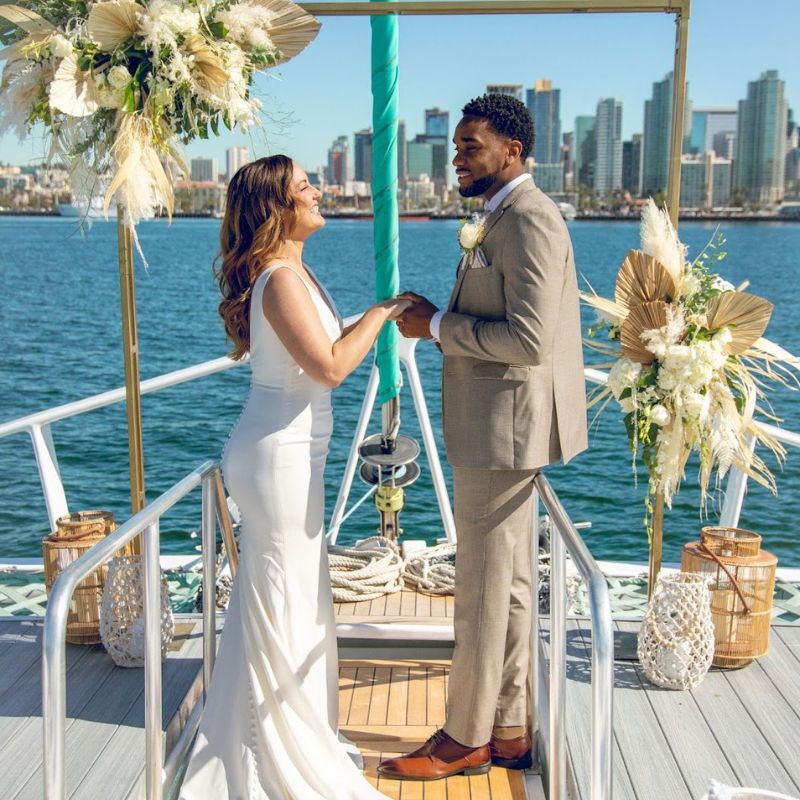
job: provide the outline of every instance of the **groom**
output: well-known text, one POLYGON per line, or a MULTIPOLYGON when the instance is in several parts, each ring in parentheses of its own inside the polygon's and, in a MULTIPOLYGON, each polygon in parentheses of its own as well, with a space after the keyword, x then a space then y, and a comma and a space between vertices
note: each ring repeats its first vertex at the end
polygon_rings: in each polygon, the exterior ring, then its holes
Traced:
POLYGON ((586 447, 586 410, 577 283, 569 233, 555 204, 536 187, 523 165, 534 141, 533 121, 523 103, 507 95, 488 94, 468 102, 455 132, 456 155, 453 159, 461 195, 486 200, 479 246, 464 253, 446 312, 439 310, 425 298, 407 291, 404 296, 416 301, 397 323, 404 337, 436 339, 443 353, 442 414, 447 457, 452 466, 458 539, 455 596, 455 646, 449 679, 447 721, 422 747, 408 755, 383 761, 377 770, 387 777, 426 780, 487 772, 491 764, 522 769, 531 765, 527 686, 533 597, 531 579, 532 480, 538 469, 562 459, 567 461, 586 447))

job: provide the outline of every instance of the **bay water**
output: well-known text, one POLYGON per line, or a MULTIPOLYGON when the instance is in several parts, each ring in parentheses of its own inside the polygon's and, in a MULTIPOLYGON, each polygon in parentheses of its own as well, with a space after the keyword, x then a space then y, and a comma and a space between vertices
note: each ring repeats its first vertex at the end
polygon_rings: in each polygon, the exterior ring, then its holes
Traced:
MULTIPOLYGON (((99 220, 82 236, 74 219, 3 216, 0 220, 0 421, 9 420, 123 385, 116 225, 99 220)), ((228 349, 217 310, 219 298, 211 267, 218 246, 219 220, 181 218, 170 225, 161 219, 139 225, 139 239, 150 265, 146 270, 137 258, 136 277, 141 374, 144 379, 224 355, 228 349)), ((591 411, 590 449, 568 465, 546 471, 571 518, 593 523, 583 534, 595 557, 645 563, 648 543, 642 523, 646 477, 639 469, 637 485, 620 413, 613 402, 597 420, 591 411)), ((249 367, 242 367, 143 397, 143 427, 147 496, 153 499, 206 459, 217 459, 249 389, 249 367)), ((120 522, 128 517, 127 433, 124 403, 54 423, 52 430, 70 509, 109 508, 120 522)), ((766 337, 800 353, 800 226, 788 223, 725 223, 721 225, 729 255, 718 269, 734 285, 749 279, 750 290, 776 304, 766 337)), ((38 556, 49 526, 30 439, 22 434, 0 439, 0 558, 38 556)), ((373 301, 374 288, 371 223, 360 220, 332 220, 307 243, 305 256, 346 316, 361 311, 373 301)), ((778 480, 777 498, 751 481, 740 524, 764 535, 764 546, 778 555, 782 566, 800 566, 800 450, 794 449, 782 466, 762 452, 778 480)), ((400 224, 401 288, 420 292, 441 306, 447 302, 459 256, 456 221, 407 221, 400 224)), ((612 295, 616 272, 627 250, 640 244, 636 222, 569 222, 579 274, 601 294, 612 295)), ((364 393, 369 367, 365 362, 334 394, 335 431, 326 473, 328 516, 334 503, 364 393)), ((712 495, 704 517, 700 517, 696 461, 689 461, 687 479, 665 520, 665 560, 679 560, 682 543, 696 538, 701 524, 714 524, 722 497, 712 495)), ((443 534, 426 460, 421 456, 422 478, 407 490, 402 522, 406 536, 432 541, 443 534)), ((162 519, 162 552, 186 553, 198 544, 189 534, 200 527, 200 497, 197 491, 162 519)), ((416 355, 437 440, 442 454, 439 393, 442 356, 429 342, 420 342, 416 355)), ((773 412, 788 429, 800 431, 800 393, 779 387, 768 390, 773 412)), ((366 502, 342 528, 340 544, 374 534, 378 512, 366 502)), ((715 232, 714 224, 685 222, 680 235, 695 256, 715 232)), ((402 391, 402 432, 420 437, 409 391, 402 391)), ((380 431, 380 414, 376 408, 368 433, 380 431)), ((584 327, 594 322, 594 311, 583 308, 584 327)), ((356 479, 351 503, 367 488, 356 479)), ((603 360, 587 348, 586 364, 603 360)))

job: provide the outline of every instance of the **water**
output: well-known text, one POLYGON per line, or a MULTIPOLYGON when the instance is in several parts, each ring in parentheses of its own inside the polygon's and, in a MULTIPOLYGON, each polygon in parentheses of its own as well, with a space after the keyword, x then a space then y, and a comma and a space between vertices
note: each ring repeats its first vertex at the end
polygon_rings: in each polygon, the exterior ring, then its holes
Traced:
MULTIPOLYGON (((115 225, 98 221, 83 240, 73 219, 0 218, 0 419, 7 420, 123 385, 115 225)), ((169 226, 161 220, 140 225, 139 235, 150 264, 148 272, 136 265, 141 372, 147 378, 225 354, 227 347, 216 310, 218 297, 211 270, 220 222, 215 220, 180 220, 169 226)), ((573 520, 593 522, 585 537, 595 557, 645 562, 648 548, 642 523, 645 480, 635 486, 620 414, 611 406, 591 427, 590 449, 566 467, 552 468, 548 474, 573 520)), ((147 496, 155 497, 204 460, 217 459, 247 392, 250 369, 243 367, 142 398, 147 496)), ((124 404, 58 422, 52 429, 70 508, 109 508, 122 520, 128 511, 127 440, 124 404)), ((730 254, 721 271, 734 285, 749 278, 752 291, 776 303, 768 337, 800 353, 800 226, 774 223, 724 224, 730 254)), ((0 556, 38 556, 41 538, 49 532, 34 456, 27 436, 0 439, 0 556)), ((373 292, 371 224, 337 219, 309 242, 305 255, 347 316, 370 304, 373 292)), ((425 294, 439 305, 446 304, 458 257, 455 221, 401 223, 401 287, 425 294)), ((778 476, 778 498, 751 483, 741 524, 760 532, 783 566, 800 566, 800 545, 794 526, 800 502, 800 452, 793 451, 778 476)), ((570 224, 578 268, 600 294, 610 294, 619 263, 629 248, 638 246, 638 227, 632 223, 576 222, 570 224)), ((334 393, 336 431, 327 470, 328 513, 332 509, 363 395, 368 368, 364 365, 334 393)), ((687 481, 666 519, 665 559, 678 560, 682 543, 695 538, 701 524, 691 463, 687 481)), ((442 534, 436 503, 424 458, 422 478, 408 490, 402 521, 408 534, 431 539, 442 534)), ((198 492, 171 511, 162 521, 163 552, 187 552, 195 543, 187 533, 200 527, 198 492)), ((439 403, 440 353, 426 341, 416 349, 437 440, 441 446, 439 403)), ((769 392, 775 411, 789 428, 800 430, 800 395, 784 390, 769 392)), ((365 503, 339 537, 343 543, 375 532, 375 509, 365 503)), ((695 254, 715 231, 711 224, 684 223, 681 236, 695 254)), ((409 395, 403 395, 403 432, 419 435, 409 395)), ((376 411, 369 432, 379 431, 379 415, 376 411)), ((584 309, 584 324, 591 322, 592 312, 584 309)))

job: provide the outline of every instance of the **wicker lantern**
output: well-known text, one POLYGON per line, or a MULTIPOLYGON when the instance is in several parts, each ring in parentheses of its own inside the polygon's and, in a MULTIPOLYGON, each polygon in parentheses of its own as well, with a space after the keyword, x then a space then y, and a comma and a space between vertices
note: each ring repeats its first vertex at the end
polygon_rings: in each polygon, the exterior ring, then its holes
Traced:
POLYGON ((702 573, 710 578, 712 613, 715 630, 715 652, 713 666, 737 669, 768 653, 777 557, 760 548, 761 536, 751 531, 735 528, 710 526, 702 528, 700 541, 684 544, 681 569, 685 572, 702 573))
MULTIPOLYGON (((46 588, 48 595, 57 576, 66 566, 79 558, 116 528, 112 512, 91 510, 73 513, 57 519, 55 532, 43 540, 43 557, 46 588)), ((75 644, 96 644, 101 642, 99 631, 100 603, 108 569, 107 565, 102 565, 78 584, 71 600, 66 629, 66 641, 75 644)), ((132 553, 132 543, 130 543, 119 551, 120 556, 132 553)))

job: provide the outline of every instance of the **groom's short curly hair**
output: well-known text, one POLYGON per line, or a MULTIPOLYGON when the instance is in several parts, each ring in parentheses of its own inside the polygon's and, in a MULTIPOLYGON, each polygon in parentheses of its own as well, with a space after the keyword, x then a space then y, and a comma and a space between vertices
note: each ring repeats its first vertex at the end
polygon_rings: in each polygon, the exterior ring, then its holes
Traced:
POLYGON ((530 153, 533 147, 535 138, 534 127, 534 122, 526 106, 519 100, 509 95, 497 93, 488 93, 471 100, 463 107, 462 112, 464 116, 476 117, 486 119, 493 130, 499 134, 521 142, 522 146, 521 157, 523 161, 530 153))

